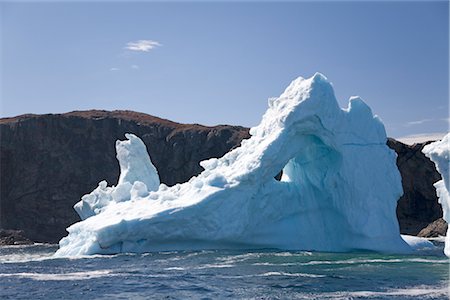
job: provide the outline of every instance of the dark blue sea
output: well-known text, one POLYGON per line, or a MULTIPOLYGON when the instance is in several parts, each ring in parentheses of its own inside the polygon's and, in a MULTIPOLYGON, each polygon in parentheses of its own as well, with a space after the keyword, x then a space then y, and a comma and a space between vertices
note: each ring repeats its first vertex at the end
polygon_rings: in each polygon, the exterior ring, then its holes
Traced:
POLYGON ((108 256, 97 256, 72 259, 51 257, 58 247, 54 245, 33 245, 0 247, 0 299, 210 299, 230 298, 235 299, 447 299, 449 288, 449 260, 442 255, 442 250, 415 256, 386 255, 371 253, 348 253, 344 254, 307 252, 303 251, 291 252, 270 250, 264 251, 224 251, 166 252, 142 254, 124 254, 108 256))

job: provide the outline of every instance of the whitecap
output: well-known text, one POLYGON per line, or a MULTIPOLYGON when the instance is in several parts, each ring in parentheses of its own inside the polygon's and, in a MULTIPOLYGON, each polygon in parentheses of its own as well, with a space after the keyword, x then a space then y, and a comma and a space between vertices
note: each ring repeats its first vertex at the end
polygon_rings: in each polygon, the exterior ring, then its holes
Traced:
POLYGON ((449 295, 449 291, 448 287, 441 287, 419 286, 415 286, 407 288, 399 289, 394 289, 383 291, 361 291, 341 292, 337 292, 317 295, 322 299, 354 299, 355 297, 362 298, 385 297, 412 297, 443 298, 447 298, 449 295))
POLYGON ((165 268, 164 270, 168 270, 169 271, 173 270, 178 271, 182 271, 186 269, 182 267, 167 267, 169 268, 165 268))
POLYGON ((329 265, 338 264, 362 264, 383 263, 408 263, 412 262, 421 263, 444 264, 448 263, 449 261, 445 259, 438 259, 440 260, 434 259, 412 258, 404 258, 402 259, 398 258, 393 259, 354 259, 346 260, 326 261, 328 260, 320 261, 310 261, 305 263, 301 263, 298 265, 318 265, 325 264, 329 265))
POLYGON ((205 265, 194 268, 197 269, 201 269, 218 268, 230 268, 236 266, 232 264, 205 264, 205 265))
POLYGON ((326 277, 326 275, 311 274, 305 273, 296 273, 278 272, 267 272, 265 273, 264 273, 256 275, 257 276, 265 277, 270 276, 280 276, 299 277, 320 278, 326 277))
POLYGON ((34 280, 43 281, 65 281, 82 280, 86 280, 96 278, 114 276, 119 275, 112 273, 112 270, 98 270, 94 271, 79 272, 63 273, 29 273, 25 272, 21 273, 0 273, 0 277, 13 277, 26 278, 34 280))

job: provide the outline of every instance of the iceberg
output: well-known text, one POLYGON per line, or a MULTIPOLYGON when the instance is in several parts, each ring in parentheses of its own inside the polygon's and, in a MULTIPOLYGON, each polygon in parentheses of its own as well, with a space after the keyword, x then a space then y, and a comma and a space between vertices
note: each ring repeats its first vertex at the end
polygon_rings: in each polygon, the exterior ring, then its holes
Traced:
POLYGON ((250 129, 251 138, 242 141, 241 146, 218 158, 213 158, 199 163, 205 170, 187 182, 169 187, 159 183, 156 170, 138 137, 128 134, 127 140, 116 144, 121 171, 118 186, 107 187, 107 182, 101 182, 98 188, 74 206, 83 220, 67 228, 68 236, 62 239, 56 255, 61 256, 178 250, 271 248, 293 250, 332 251, 336 252, 366 250, 395 253, 406 253, 412 251, 408 244, 401 238, 396 213, 397 201, 402 194, 401 177, 396 165, 396 153, 386 146, 386 134, 383 123, 359 97, 350 98, 348 108, 340 109, 331 84, 323 75, 316 73, 312 78, 296 78, 279 97, 269 99, 268 107, 259 125, 250 129), (281 181, 274 178, 282 169, 281 181))
MULTIPOLYGON (((437 171, 442 175, 442 179, 434 184, 438 198, 438 200, 442 207, 443 211, 443 218, 448 224, 450 221, 450 174, 449 168, 450 166, 450 133, 448 133, 442 140, 434 142, 425 146, 422 151, 427 157, 435 163, 437 171)), ((450 257, 450 228, 449 228, 446 235, 444 252, 447 257, 450 257)))

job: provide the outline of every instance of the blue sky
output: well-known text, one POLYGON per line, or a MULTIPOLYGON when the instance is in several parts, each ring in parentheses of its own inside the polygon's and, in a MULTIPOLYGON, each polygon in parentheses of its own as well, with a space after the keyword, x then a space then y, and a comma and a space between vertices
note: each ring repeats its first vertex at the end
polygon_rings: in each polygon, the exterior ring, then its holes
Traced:
POLYGON ((449 39, 449 6, 447 1, 417 2, 333 2, 287 2, 283 3, 257 2, 170 2, 67 2, 63 3, 1 2, 1 117, 30 113, 54 113, 90 109, 125 109, 138 111, 184 123, 218 124, 257 125, 267 106, 267 98, 279 95, 292 80, 299 76, 308 77, 319 71, 326 75, 333 84, 340 105, 345 108, 351 95, 360 95, 383 120, 389 136, 429 135, 448 131, 449 121, 449 39))

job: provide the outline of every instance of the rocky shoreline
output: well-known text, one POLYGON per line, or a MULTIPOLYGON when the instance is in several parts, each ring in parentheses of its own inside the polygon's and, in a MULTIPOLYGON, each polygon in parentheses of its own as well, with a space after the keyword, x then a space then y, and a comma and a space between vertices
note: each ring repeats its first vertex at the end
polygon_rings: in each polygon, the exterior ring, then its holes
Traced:
POLYGON ((23 231, 21 230, 8 230, 0 229, 0 246, 13 245, 26 245, 33 244, 34 242, 25 237, 23 231))

